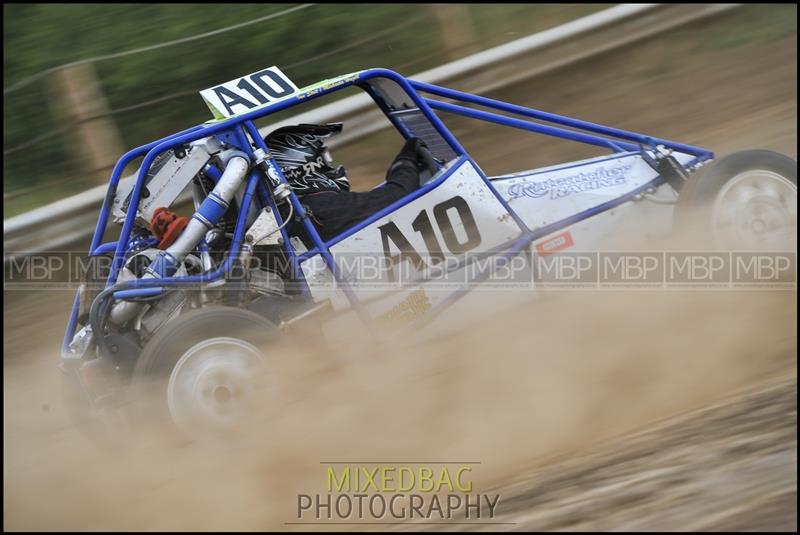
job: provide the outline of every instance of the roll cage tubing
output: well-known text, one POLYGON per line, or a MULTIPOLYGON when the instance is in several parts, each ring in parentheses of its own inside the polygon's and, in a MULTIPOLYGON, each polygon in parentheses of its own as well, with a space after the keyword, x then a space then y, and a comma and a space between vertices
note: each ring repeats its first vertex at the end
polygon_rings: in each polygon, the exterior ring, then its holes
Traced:
MULTIPOLYGON (((472 163, 483 181, 520 227, 521 235, 499 250, 516 255, 534 240, 623 203, 645 190, 666 181, 660 174, 647 184, 630 193, 542 228, 530 230, 496 190, 489 179, 433 111, 439 110, 498 124, 606 148, 615 153, 643 152, 643 146, 653 148, 659 145, 695 156, 685 167, 691 167, 714 157, 709 150, 533 109, 405 78, 392 70, 377 68, 366 70, 331 81, 329 86, 314 87, 223 121, 199 125, 131 150, 118 161, 112 172, 90 247, 89 257, 115 251, 106 289, 114 285, 116 291, 189 285, 216 281, 223 277, 239 255, 248 211, 256 193, 261 208, 270 205, 280 226, 282 221, 267 184, 277 182, 289 186, 282 170, 271 158, 266 159, 268 181, 263 180, 263 172, 255 166, 248 176, 230 249, 223 263, 213 272, 190 276, 132 280, 117 284, 117 279, 124 262, 147 172, 156 156, 168 150, 216 134, 246 153, 253 164, 255 148, 269 153, 269 148, 252 121, 354 85, 366 91, 406 139, 412 133, 392 115, 385 102, 366 82, 376 78, 384 78, 397 83, 453 150, 459 162, 442 175, 330 240, 323 241, 295 193, 290 189, 289 200, 313 243, 312 249, 298 256, 291 243, 286 228, 281 229, 285 253, 292 263, 293 276, 301 275, 300 263, 319 253, 351 304, 366 323, 370 321, 348 283, 341 276, 329 248, 391 212, 437 187, 464 162, 472 163), (122 229, 118 241, 101 244, 122 172, 131 161, 143 155, 144 159, 139 169, 122 229), (441 97, 555 124, 551 126, 423 97, 418 91, 441 97)), ((77 291, 63 344, 65 350, 73 337, 80 305, 80 295, 77 291)), ((308 293, 307 283, 301 290, 308 293)))

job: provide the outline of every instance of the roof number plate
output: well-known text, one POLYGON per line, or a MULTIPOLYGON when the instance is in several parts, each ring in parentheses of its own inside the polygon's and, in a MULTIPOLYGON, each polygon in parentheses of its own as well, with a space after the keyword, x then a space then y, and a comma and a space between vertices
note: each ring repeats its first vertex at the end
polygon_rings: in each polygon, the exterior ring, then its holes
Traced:
POLYGON ((255 109, 291 95, 300 90, 276 65, 268 68, 201 91, 200 94, 214 115, 215 119, 226 119, 255 109))

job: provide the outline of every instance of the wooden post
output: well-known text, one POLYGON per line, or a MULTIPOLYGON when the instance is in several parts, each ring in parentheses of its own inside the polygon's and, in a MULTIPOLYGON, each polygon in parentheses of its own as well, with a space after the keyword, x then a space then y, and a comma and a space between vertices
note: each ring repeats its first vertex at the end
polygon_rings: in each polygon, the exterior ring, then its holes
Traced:
POLYGON ((464 4, 428 4, 437 19, 447 55, 451 61, 477 52, 479 48, 469 11, 469 6, 464 4))
POLYGON ((76 167, 94 182, 101 183, 107 181, 113 167, 123 152, 123 146, 119 132, 112 117, 104 114, 108 113, 109 109, 94 67, 91 63, 85 63, 58 70, 51 77, 51 90, 57 113, 69 129, 64 133, 64 144, 68 151, 75 156, 76 167))

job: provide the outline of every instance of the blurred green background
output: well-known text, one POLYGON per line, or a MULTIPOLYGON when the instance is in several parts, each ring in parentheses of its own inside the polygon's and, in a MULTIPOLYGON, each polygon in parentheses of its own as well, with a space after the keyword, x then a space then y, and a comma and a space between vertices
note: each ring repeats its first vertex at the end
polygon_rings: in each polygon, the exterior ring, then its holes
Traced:
POLYGON ((89 62, 78 73, 55 69, 25 86, 14 87, 30 77, 68 63, 120 53, 198 35, 289 10, 302 4, 230 5, 201 4, 143 5, 93 4, 87 5, 3 4, 4 46, 4 218, 76 193, 106 181, 112 164, 124 151, 207 120, 211 117, 197 91, 271 65, 278 65, 299 87, 325 78, 370 67, 386 67, 410 75, 606 8, 611 5, 508 4, 450 5, 323 4, 313 5, 230 31, 165 47, 89 62), (76 124, 101 114, 105 131, 115 134, 102 141, 100 150, 111 153, 101 167, 88 165, 76 124), (64 94, 86 90, 93 85, 105 101, 99 111, 73 112, 64 94))

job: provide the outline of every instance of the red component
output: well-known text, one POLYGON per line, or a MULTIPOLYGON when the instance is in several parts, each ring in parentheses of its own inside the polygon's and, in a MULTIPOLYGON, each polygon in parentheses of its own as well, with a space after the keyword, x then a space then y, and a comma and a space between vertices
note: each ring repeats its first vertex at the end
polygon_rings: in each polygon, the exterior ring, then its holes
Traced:
POLYGON ((160 239, 158 246, 159 249, 164 249, 170 246, 182 232, 188 224, 189 218, 184 216, 180 216, 164 207, 160 207, 155 210, 151 223, 151 230, 156 237, 160 239))
POLYGON ((569 230, 548 238, 536 244, 536 249, 542 257, 573 246, 574 242, 569 230))

